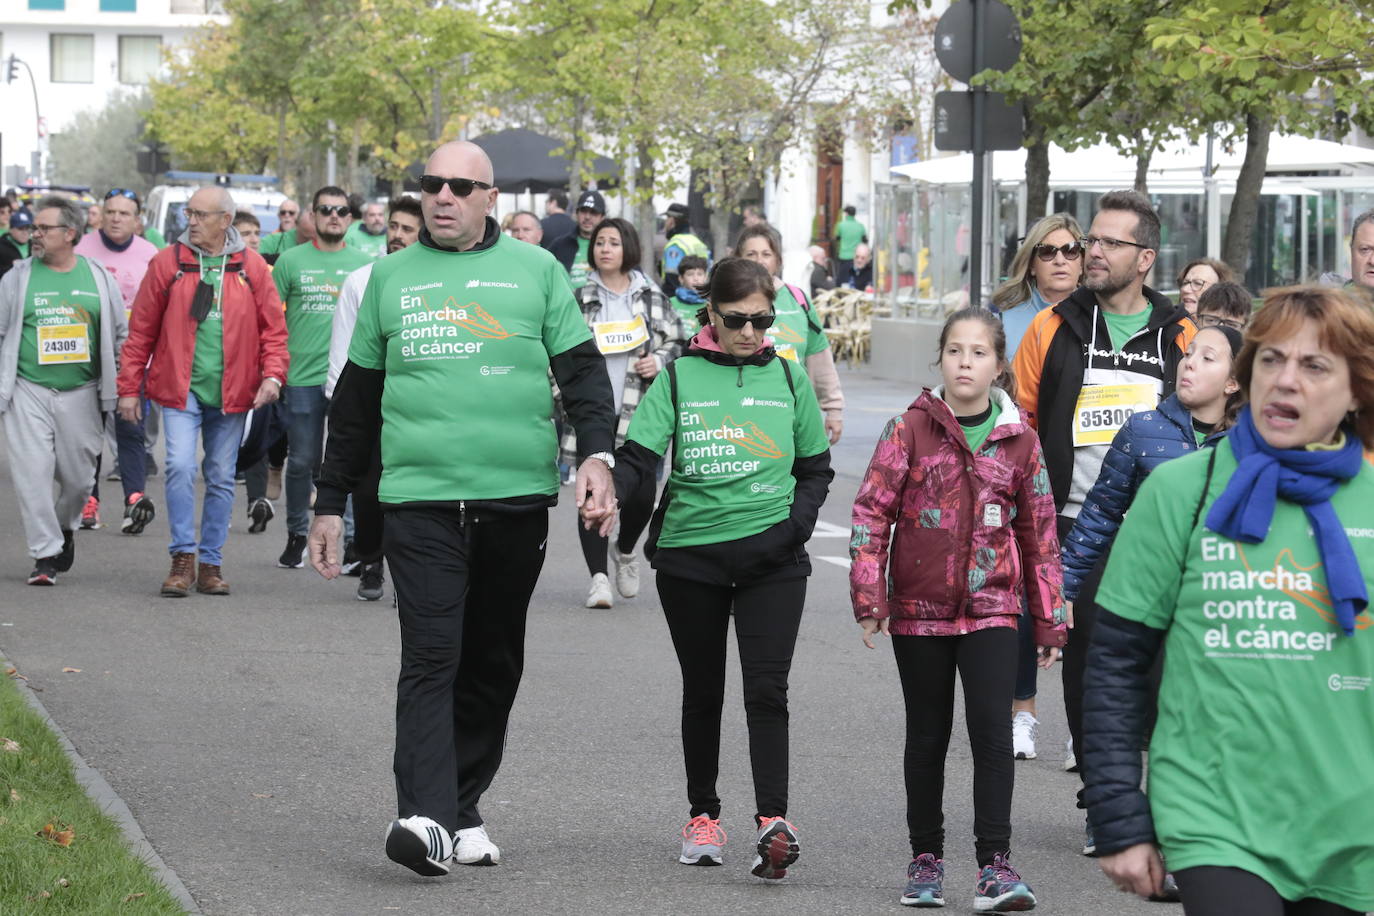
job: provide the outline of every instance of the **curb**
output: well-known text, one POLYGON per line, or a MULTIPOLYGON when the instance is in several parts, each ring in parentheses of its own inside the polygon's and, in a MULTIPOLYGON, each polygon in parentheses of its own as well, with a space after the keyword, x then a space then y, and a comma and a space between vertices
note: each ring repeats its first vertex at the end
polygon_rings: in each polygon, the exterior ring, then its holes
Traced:
MULTIPOLYGON (((64 732, 53 719, 26 681, 15 678, 16 684, 32 709, 37 713, 56 736, 74 767, 76 779, 98 806, 118 823, 127 843, 135 854, 150 866, 156 876, 191 916, 202 916, 202 911, 179 877, 161 858, 149 841, 129 808, 99 772, 90 766, 79 753, 64 732)), ((5 656, 0 653, 0 667, 18 667, 5 656)))

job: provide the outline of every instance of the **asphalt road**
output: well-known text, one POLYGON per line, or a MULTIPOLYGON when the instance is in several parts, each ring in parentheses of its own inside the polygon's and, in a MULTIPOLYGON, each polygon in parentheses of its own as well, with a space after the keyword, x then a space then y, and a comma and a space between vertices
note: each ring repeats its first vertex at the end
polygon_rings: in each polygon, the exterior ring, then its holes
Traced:
MULTIPOLYGON (((482 806, 505 861, 497 868, 461 868, 444 879, 423 879, 385 859, 382 840, 395 808, 390 768, 398 630, 391 602, 355 601, 355 578, 327 583, 312 572, 275 567, 285 536, 281 513, 264 535, 247 535, 241 489, 224 563, 233 596, 159 599, 158 587, 167 570, 165 516, 138 538, 120 536, 117 525, 79 535, 75 567, 52 590, 24 586, 29 566, 6 463, 0 475, 0 650, 19 668, 76 747, 127 803, 155 848, 209 914, 300 914, 576 912, 620 913, 723 912, 858 913, 897 911, 907 858, 902 776, 903 708, 890 650, 865 651, 848 607, 846 565, 849 503, 883 422, 911 402, 917 391, 841 369, 849 402, 845 437, 834 453, 837 476, 811 548, 815 567, 791 680, 792 818, 801 832, 803 857, 781 885, 764 885, 749 876, 752 797, 738 676, 732 674, 725 718, 720 788, 729 840, 721 869, 678 866, 679 830, 687 814, 678 731, 679 674, 648 569, 640 597, 597 612, 582 607, 587 581, 566 503, 554 511, 548 561, 530 610, 526 676, 512 719, 505 765, 482 806)), ((1057 670, 1041 677, 1041 759, 1017 764, 1013 858, 1049 914, 1180 913, 1116 893, 1091 860, 1079 856, 1083 818, 1073 805, 1077 776, 1060 771, 1066 731, 1057 670)), ((976 869, 972 853, 971 758, 959 715, 947 765, 947 894, 952 911, 971 911, 976 869)), ((149 487, 162 512, 160 480, 149 487)))

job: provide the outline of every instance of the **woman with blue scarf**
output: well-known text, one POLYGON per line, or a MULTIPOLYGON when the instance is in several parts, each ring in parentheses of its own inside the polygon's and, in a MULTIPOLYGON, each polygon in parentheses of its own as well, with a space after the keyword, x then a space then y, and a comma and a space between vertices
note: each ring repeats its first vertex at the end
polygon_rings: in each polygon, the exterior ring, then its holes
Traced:
POLYGON ((1353 916, 1374 909, 1374 615, 1367 607, 1374 566, 1374 471, 1361 452, 1374 445, 1374 314, 1339 289, 1296 287, 1271 291, 1247 332, 1236 370, 1250 402, 1220 445, 1164 464, 1144 482, 1117 537, 1097 598, 1099 614, 1086 671, 1083 763, 1088 810, 1102 869, 1121 890, 1147 896, 1157 893, 1164 875, 1161 852, 1177 880, 1187 916, 1353 916), (1150 691, 1148 673, 1158 653, 1167 650, 1157 721, 1150 743, 1149 792, 1141 791, 1140 737, 1150 691))

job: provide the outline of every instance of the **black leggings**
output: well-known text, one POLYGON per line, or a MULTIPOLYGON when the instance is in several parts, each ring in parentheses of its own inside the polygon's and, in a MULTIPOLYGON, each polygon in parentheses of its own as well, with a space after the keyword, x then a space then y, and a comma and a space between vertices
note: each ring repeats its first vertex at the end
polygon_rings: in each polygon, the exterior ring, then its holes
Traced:
MULTIPOLYGON (((651 475, 643 475, 638 487, 620 506, 619 532, 616 547, 621 554, 630 554, 634 552, 636 543, 652 518, 657 480, 651 475)), ((608 538, 600 536, 595 529, 585 529, 579 517, 576 522, 579 539, 587 566, 590 574, 606 574, 608 570, 608 538)))
POLYGON ((1274 888, 1260 877, 1241 869, 1229 867, 1201 866, 1175 872, 1174 876, 1179 885, 1185 916, 1230 916, 1243 913, 1247 916, 1360 916, 1358 911, 1314 898, 1292 901, 1281 898, 1274 888))
POLYGON ((1010 852, 1010 818, 1014 783, 1011 726, 1007 713, 1014 692, 1018 635, 1013 627, 996 627, 958 636, 894 636, 892 640, 905 701, 906 716, 905 777, 908 825, 913 858, 927 852, 944 858, 943 797, 945 764, 952 729, 956 667, 963 685, 967 725, 973 759, 975 853, 980 867, 990 864, 997 853, 1010 852))
POLYGON ((788 796, 788 677, 805 599, 807 580, 803 577, 752 585, 722 586, 674 576, 659 571, 655 580, 683 677, 682 733, 690 816, 720 817, 721 804, 716 788, 719 760, 721 719, 725 688, 726 643, 732 608, 741 667, 751 763, 756 800, 756 817, 786 815, 788 796))

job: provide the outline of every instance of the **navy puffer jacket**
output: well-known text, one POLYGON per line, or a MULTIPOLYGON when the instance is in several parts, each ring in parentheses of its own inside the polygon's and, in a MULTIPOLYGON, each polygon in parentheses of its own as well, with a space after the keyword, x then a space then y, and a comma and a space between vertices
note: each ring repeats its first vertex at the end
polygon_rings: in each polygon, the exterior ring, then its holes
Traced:
MULTIPOLYGON (((1156 409, 1133 414, 1116 435, 1105 458, 1099 476, 1063 545, 1062 553, 1065 600, 1076 601, 1080 585, 1107 552, 1135 495, 1144 479, 1160 464, 1198 449, 1191 416, 1175 395, 1169 395, 1156 409)), ((1206 444, 1213 444, 1218 434, 1209 438, 1206 444)))

